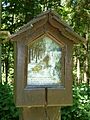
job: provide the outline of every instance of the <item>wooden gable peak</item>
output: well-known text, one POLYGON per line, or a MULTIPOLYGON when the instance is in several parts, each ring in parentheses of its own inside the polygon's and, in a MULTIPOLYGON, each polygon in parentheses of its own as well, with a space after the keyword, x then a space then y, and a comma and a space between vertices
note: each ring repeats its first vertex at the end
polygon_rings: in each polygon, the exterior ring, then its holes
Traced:
POLYGON ((85 42, 85 39, 79 35, 75 32, 74 31, 66 22, 62 20, 60 16, 54 11, 50 10, 46 11, 38 15, 29 22, 21 27, 18 32, 12 35, 11 36, 12 41, 17 41, 17 39, 18 41, 17 36, 23 35, 21 34, 33 28, 34 24, 42 20, 43 22, 44 25, 46 23, 44 22, 49 22, 52 26, 56 28, 60 31, 61 31, 61 34, 65 37, 73 41, 74 43, 85 42), (55 23, 56 24, 53 24, 53 20, 55 23), (60 27, 61 26, 63 27, 60 27))

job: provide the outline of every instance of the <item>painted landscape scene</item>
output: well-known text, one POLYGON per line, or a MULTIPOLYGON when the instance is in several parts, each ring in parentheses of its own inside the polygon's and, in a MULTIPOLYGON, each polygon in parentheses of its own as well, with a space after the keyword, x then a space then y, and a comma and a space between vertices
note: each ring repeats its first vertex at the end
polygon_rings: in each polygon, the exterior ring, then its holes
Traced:
POLYGON ((61 81, 61 54, 62 50, 59 44, 58 44, 48 37, 45 37, 41 39, 34 42, 29 46, 28 51, 28 63, 27 80, 27 85, 36 86, 45 86, 56 85, 60 85, 61 81))

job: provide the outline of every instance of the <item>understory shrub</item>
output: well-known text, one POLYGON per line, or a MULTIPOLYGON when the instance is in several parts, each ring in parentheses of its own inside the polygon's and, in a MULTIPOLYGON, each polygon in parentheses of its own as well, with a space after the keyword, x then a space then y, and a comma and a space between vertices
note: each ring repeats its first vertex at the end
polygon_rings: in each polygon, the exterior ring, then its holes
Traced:
MULTIPOLYGON (((74 85, 73 88, 73 105, 70 107, 63 107, 61 111, 62 115, 62 116, 61 120, 90 120, 90 87, 88 85, 84 84, 80 84, 78 85, 74 85)), ((19 116, 20 112, 15 106, 13 96, 13 87, 11 85, 5 84, 4 85, 0 84, 0 120, 19 120, 19 116)))
POLYGON ((90 87, 86 84, 81 84, 77 85, 74 85, 73 88, 73 106, 69 107, 63 107, 62 110, 62 119, 60 120, 90 120, 90 87))
POLYGON ((19 114, 19 110, 15 107, 14 103, 13 94, 13 89, 10 85, 6 84, 1 84, 0 82, 0 120, 19 120, 19 116, 18 118, 19 114))

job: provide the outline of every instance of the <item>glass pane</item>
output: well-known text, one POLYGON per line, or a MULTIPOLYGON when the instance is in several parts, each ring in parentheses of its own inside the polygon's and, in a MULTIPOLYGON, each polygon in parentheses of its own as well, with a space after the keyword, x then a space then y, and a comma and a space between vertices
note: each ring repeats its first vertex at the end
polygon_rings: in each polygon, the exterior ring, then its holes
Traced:
POLYGON ((30 44, 29 48, 28 49, 28 70, 27 75, 28 73, 27 78, 27 85, 35 86, 39 87, 37 86, 43 86, 43 87, 47 86, 60 85, 61 81, 61 54, 62 50, 59 44, 58 44, 54 41, 48 37, 44 37, 44 38, 38 40, 30 44))

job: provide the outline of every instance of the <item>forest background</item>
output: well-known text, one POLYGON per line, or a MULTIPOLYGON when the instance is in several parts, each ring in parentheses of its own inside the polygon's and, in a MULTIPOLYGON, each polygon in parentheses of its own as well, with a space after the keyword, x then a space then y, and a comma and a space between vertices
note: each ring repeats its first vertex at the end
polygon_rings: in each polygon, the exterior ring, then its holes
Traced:
POLYGON ((4 0, 0 1, 0 120, 19 120, 19 118, 20 110, 15 107, 14 102, 13 96, 14 76, 14 51, 13 42, 12 44, 9 38, 10 38, 10 34, 17 32, 20 28, 22 26, 28 22, 37 15, 43 11, 49 10, 51 9, 57 12, 61 17, 64 20, 80 35, 86 39, 86 42, 74 46, 73 51, 73 72, 72 70, 73 76, 73 87, 72 85, 73 91, 73 106, 69 107, 62 108, 62 120, 90 120, 90 0, 4 0))

